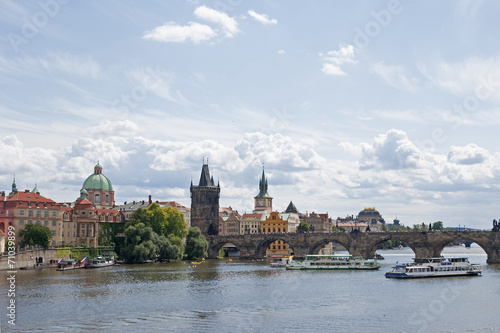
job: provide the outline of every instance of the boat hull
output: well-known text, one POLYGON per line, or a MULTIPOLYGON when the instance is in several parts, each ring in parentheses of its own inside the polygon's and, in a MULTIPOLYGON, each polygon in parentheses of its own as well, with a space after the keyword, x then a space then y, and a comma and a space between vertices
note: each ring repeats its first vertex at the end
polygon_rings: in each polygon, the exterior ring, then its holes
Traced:
POLYGON ((453 277, 474 276, 479 276, 482 274, 479 272, 472 272, 456 274, 435 274, 415 275, 411 275, 404 273, 397 273, 387 272, 385 275, 386 278, 406 279, 425 278, 430 278, 449 277, 453 277))

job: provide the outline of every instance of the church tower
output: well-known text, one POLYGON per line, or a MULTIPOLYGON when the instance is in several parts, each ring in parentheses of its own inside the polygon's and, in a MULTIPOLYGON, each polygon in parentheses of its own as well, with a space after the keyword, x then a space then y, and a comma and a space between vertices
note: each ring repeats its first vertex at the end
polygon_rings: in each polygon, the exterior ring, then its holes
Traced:
POLYGON ((272 213, 272 197, 268 193, 268 185, 267 180, 265 176, 264 167, 263 169, 262 176, 259 185, 259 193, 255 198, 254 213, 272 213))
POLYGON ((219 235, 219 208, 220 186, 219 184, 215 185, 213 177, 210 176, 208 165, 204 161, 202 168, 199 184, 198 186, 194 186, 192 182, 190 187, 191 197, 191 227, 198 227, 203 235, 219 235))

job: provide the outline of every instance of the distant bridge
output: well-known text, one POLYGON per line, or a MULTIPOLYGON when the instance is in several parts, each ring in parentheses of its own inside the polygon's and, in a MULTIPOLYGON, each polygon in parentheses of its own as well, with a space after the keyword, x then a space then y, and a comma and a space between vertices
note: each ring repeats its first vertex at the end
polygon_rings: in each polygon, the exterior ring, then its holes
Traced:
POLYGON ((458 240, 476 243, 487 253, 487 263, 500 263, 500 232, 484 231, 440 231, 422 232, 411 231, 407 232, 366 232, 352 233, 340 232, 318 233, 273 233, 238 235, 216 236, 208 236, 209 246, 209 258, 216 258, 223 246, 228 243, 234 244, 239 250, 241 259, 256 259, 265 258, 267 248, 275 241, 280 240, 286 243, 292 249, 295 256, 304 256, 308 254, 318 254, 321 249, 330 242, 336 242, 342 245, 354 256, 361 256, 365 258, 374 258, 375 252, 381 244, 389 240, 400 240, 409 246, 414 252, 416 257, 427 257, 440 256, 443 249, 447 244, 458 240))

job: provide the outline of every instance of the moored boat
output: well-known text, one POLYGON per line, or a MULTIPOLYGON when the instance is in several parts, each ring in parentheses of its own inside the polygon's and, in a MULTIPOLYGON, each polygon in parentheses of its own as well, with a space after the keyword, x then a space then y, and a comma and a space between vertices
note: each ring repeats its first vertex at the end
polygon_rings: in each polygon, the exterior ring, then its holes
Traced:
POLYGON ((376 270, 380 268, 380 264, 374 259, 365 259, 357 257, 352 257, 352 255, 307 255, 305 259, 301 259, 291 258, 290 262, 286 266, 286 270, 376 270))
POLYGON ((85 268, 98 268, 111 266, 115 264, 114 256, 110 255, 103 255, 98 257, 88 260, 85 265, 85 268))
POLYGON ((452 258, 437 257, 433 258, 415 258, 413 263, 408 263, 396 264, 393 268, 393 270, 384 274, 388 278, 398 278, 402 279, 409 278, 448 277, 455 276, 476 276, 481 274, 482 270, 480 264, 473 264, 469 262, 468 258, 461 257, 457 258, 452 258))
POLYGON ((84 267, 80 264, 80 263, 73 259, 65 259, 67 260, 62 260, 58 262, 58 266, 57 269, 58 271, 62 271, 76 269, 84 267))
POLYGON ((286 267, 286 266, 290 261, 292 258, 292 256, 285 256, 281 257, 272 257, 270 260, 270 266, 273 267, 286 267))

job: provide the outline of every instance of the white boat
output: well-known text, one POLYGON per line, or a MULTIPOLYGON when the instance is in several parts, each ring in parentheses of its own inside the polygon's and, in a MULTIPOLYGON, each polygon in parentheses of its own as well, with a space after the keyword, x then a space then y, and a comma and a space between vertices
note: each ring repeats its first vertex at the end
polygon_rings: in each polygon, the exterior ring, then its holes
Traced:
POLYGON ((286 267, 286 266, 290 261, 292 257, 290 256, 285 256, 283 257, 277 257, 271 258, 270 262, 270 266, 273 267, 286 267))
POLYGON ((462 276, 473 276, 480 275, 482 271, 480 264, 473 264, 469 262, 468 258, 461 257, 457 258, 452 258, 436 257, 434 258, 415 258, 413 263, 396 264, 391 272, 388 272, 384 275, 388 278, 416 278, 439 277, 462 276))
POLYGON ((57 269, 58 271, 62 271, 76 269, 84 267, 80 264, 80 263, 73 259, 65 259, 67 260, 62 260, 58 262, 58 266, 57 269))
POLYGON ((98 268, 105 267, 115 265, 114 256, 107 255, 103 255, 98 257, 88 260, 85 265, 85 268, 98 268))
POLYGON ((365 259, 358 257, 353 257, 350 255, 307 255, 305 259, 301 259, 291 258, 290 262, 286 266, 286 270, 375 270, 380 268, 380 264, 374 259, 365 259))

